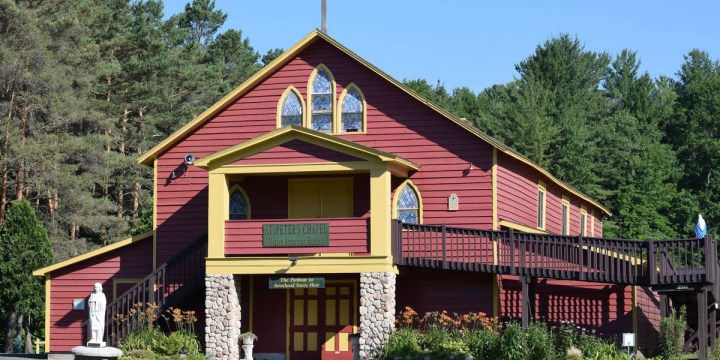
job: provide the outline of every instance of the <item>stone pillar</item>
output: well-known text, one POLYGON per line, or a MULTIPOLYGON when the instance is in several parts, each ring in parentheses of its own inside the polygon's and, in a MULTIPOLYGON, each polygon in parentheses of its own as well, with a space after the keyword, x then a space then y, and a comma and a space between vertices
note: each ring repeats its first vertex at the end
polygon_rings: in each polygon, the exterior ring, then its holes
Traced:
POLYGON ((208 359, 240 360, 240 348, 238 343, 240 332, 241 319, 240 296, 240 279, 230 274, 221 274, 219 275, 206 275, 205 280, 206 295, 205 306, 206 321, 205 328, 206 355, 208 359))
POLYGON ((368 272, 360 274, 360 342, 359 359, 375 359, 379 357, 385 344, 394 330, 396 298, 396 274, 389 272, 368 272))

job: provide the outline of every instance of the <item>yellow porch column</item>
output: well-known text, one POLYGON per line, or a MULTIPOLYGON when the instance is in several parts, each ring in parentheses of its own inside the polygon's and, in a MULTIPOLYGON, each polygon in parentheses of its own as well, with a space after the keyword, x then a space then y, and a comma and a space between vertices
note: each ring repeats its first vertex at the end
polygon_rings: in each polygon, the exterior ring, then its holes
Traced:
POLYGON ((208 201, 208 257, 213 258, 219 258, 224 257, 224 235, 225 237, 224 223, 229 217, 229 194, 227 180, 225 174, 209 173, 208 201))
POLYGON ((371 255, 376 256, 391 256, 391 174, 386 164, 378 164, 371 167, 370 180, 370 208, 371 218, 370 223, 371 251, 371 255))

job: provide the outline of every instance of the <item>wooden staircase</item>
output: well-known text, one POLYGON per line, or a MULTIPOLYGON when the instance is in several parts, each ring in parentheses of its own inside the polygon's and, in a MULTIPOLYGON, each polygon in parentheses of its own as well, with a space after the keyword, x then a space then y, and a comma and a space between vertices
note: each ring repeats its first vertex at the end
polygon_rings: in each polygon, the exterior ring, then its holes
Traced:
POLYGON ((128 317, 135 304, 141 303, 157 305, 160 312, 177 305, 204 286, 205 270, 205 259, 207 255, 207 235, 203 235, 167 262, 163 264, 131 288, 119 296, 107 306, 105 327, 106 341, 109 346, 116 346, 130 331, 137 330, 137 324, 131 321, 115 321, 120 317, 128 317))
POLYGON ((668 316, 670 300, 675 308, 686 305, 689 327, 693 329, 686 345, 687 350, 697 349, 700 359, 707 359, 707 346, 715 347, 720 313, 716 308, 720 298, 719 264, 716 241, 710 237, 691 239, 642 241, 573 236, 522 233, 511 230, 495 231, 434 225, 408 224, 397 221, 393 223, 392 240, 393 261, 397 265, 503 274, 518 276, 522 285, 522 324, 526 326, 533 317, 534 285, 538 278, 610 283, 650 287, 661 295, 661 316, 668 316))

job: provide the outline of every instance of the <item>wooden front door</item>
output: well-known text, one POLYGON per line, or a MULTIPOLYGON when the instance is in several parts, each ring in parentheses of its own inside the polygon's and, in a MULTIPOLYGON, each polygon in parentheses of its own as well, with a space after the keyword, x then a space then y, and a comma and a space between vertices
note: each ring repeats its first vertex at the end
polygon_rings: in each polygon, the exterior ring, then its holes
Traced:
POLYGON ((290 179, 288 188, 289 200, 288 212, 289 218, 322 218, 349 217, 353 216, 352 201, 353 189, 352 178, 346 177, 342 178, 324 178, 290 179))
POLYGON ((325 289, 288 289, 289 318, 288 349, 289 359, 296 360, 316 359, 333 360, 351 360, 353 356, 349 336, 357 330, 356 280, 327 280, 325 289))

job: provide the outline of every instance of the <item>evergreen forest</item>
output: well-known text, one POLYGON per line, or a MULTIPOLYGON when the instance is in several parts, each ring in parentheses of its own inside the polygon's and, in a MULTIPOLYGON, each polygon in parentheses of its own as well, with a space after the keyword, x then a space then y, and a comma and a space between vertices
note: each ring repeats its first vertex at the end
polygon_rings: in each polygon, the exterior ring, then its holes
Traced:
MULTIPOLYGON (((47 230, 55 263, 152 228, 152 168, 137 164, 136 159, 282 53, 281 48, 259 54, 239 29, 220 30, 227 16, 212 0, 191 0, 179 14, 165 16, 162 0, 0 0, 0 227, 5 222, 9 205, 26 200, 47 230)), ((498 84, 476 93, 467 88, 445 89, 441 81, 405 80, 406 84, 435 103, 472 122, 479 129, 508 144, 571 185, 601 202, 615 214, 604 221, 604 236, 641 239, 692 238, 692 228, 700 212, 707 221, 710 234, 717 234, 720 218, 720 169, 720 142, 720 63, 701 49, 689 49, 678 72, 655 78, 640 72, 640 55, 628 48, 617 54, 589 51, 580 38, 562 34, 528 50, 527 57, 515 65, 516 79, 506 84, 498 84)))

